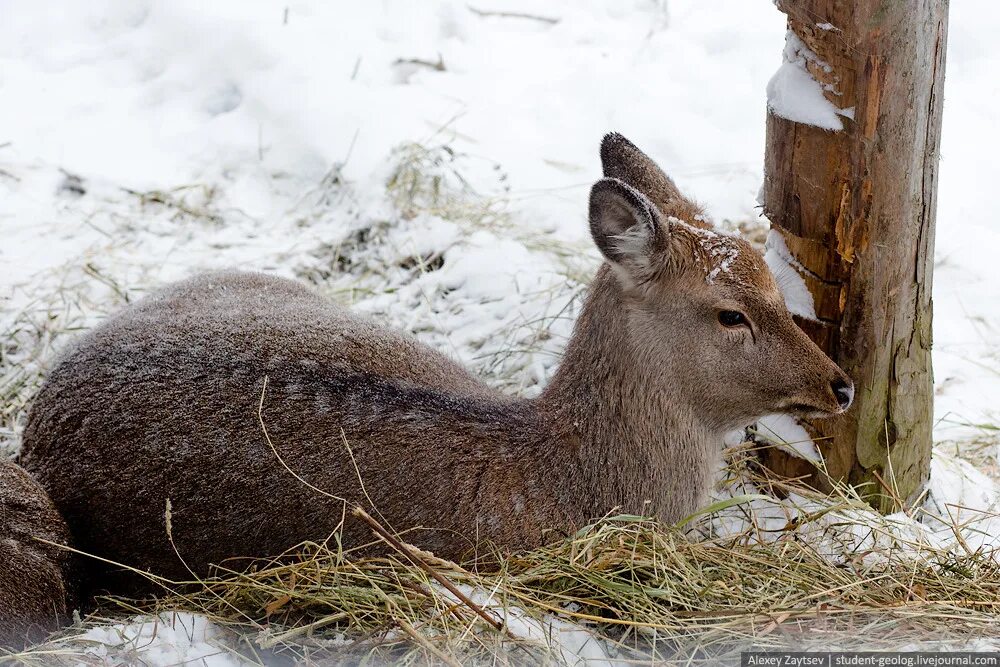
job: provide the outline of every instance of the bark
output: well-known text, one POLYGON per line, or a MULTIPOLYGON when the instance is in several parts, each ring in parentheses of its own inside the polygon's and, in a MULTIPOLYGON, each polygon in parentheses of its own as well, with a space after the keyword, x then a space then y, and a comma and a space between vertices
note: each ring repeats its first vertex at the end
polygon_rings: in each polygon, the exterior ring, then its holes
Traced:
MULTIPOLYGON (((817 56, 806 65, 832 104, 847 113, 842 131, 831 131, 768 114, 763 203, 764 212, 802 266, 819 321, 798 320, 800 325, 856 382, 856 402, 846 416, 813 423, 830 477, 849 481, 882 512, 915 499, 927 478, 932 440, 931 295, 937 179, 947 27, 947 0, 778 0, 779 9, 787 15, 789 29, 817 56)), ((767 466, 779 474, 796 477, 806 471, 801 463, 773 451, 765 456, 767 466)), ((813 483, 828 488, 829 478, 813 474, 813 483)))

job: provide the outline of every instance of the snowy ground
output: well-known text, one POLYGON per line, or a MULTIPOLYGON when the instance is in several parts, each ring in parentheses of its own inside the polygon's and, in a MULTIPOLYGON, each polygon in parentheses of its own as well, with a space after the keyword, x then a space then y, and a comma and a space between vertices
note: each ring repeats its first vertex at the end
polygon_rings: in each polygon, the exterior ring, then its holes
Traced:
MULTIPOLYGON (((46 3, 0 0, 0 339, 0 454, 16 452, 23 407, 56 348, 109 310, 159 284, 202 269, 236 266, 300 277, 355 307, 387 318, 476 368, 499 386, 531 395, 549 377, 570 328, 581 287, 598 261, 586 235, 584 216, 588 187, 599 176, 598 141, 609 130, 619 130, 646 150, 719 221, 753 221, 761 175, 767 83, 782 62, 784 19, 766 0, 614 0, 362 2, 350 3, 217 1, 46 3), (526 11, 532 18, 491 15, 526 11)), ((993 219, 1000 136, 993 132, 1000 95, 995 75, 1000 59, 990 19, 1000 14, 987 0, 963 0, 951 6, 935 274, 936 437, 960 455, 975 450, 977 462, 994 467, 1000 411, 1000 283, 995 265, 1000 229, 993 219)), ((935 483, 943 490, 970 478, 942 473, 962 464, 940 457, 935 464, 935 483)), ((996 500, 987 477, 972 484, 988 506, 996 500)))

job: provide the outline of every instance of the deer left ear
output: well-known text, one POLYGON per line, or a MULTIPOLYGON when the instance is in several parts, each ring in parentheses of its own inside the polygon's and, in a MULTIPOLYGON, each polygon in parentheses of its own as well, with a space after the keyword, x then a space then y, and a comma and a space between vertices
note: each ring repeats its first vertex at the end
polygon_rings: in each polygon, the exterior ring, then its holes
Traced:
POLYGON ((589 217, 591 233, 596 245, 624 282, 633 284, 643 282, 651 274, 652 258, 657 248, 662 247, 667 232, 656 206, 643 194, 616 178, 603 178, 592 187, 590 196, 589 217))

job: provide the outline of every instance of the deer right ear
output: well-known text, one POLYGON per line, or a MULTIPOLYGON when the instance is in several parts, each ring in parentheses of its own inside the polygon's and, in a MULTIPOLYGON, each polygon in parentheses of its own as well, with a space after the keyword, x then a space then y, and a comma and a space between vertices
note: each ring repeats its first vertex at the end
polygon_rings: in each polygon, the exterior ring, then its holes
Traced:
POLYGON ((618 179, 645 195, 652 202, 663 216, 676 217, 694 226, 711 229, 711 225, 704 217, 704 212, 700 206, 683 196, 675 184, 654 161, 631 142, 619 133, 613 132, 606 135, 601 142, 600 151, 601 162, 604 176, 618 179))
POLYGON ((589 206, 589 221, 591 233, 596 245, 624 282, 633 284, 642 282, 649 276, 652 257, 656 248, 662 245, 663 237, 666 233, 655 205, 643 194, 616 178, 603 178, 592 187, 589 206))

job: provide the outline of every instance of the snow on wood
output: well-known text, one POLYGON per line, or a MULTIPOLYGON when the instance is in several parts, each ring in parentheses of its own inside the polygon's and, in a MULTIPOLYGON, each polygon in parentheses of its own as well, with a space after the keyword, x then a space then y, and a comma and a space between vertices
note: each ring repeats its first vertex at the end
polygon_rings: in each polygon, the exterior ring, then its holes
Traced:
POLYGON ((807 71, 807 61, 823 65, 792 31, 787 31, 783 54, 783 62, 767 85, 767 105, 771 113, 795 122, 816 126, 827 130, 838 131, 844 129, 840 116, 840 110, 825 97, 823 86, 807 71))
POLYGON ((786 306, 791 313, 810 320, 817 320, 813 298, 801 274, 806 270, 794 258, 789 251, 780 232, 773 229, 768 233, 764 258, 774 277, 785 300, 786 306))

